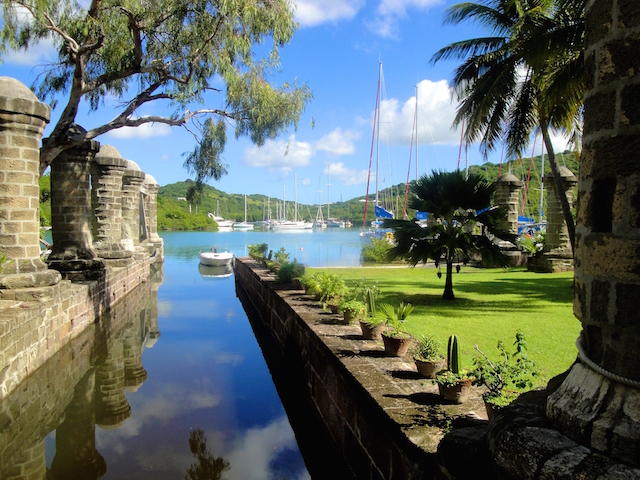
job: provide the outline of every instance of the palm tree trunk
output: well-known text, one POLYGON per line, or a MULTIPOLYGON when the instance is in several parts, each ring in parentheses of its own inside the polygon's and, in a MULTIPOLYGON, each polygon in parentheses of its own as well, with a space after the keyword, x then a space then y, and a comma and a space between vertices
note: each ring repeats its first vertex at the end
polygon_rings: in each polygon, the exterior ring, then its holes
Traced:
POLYGON ((446 300, 454 300, 454 295, 452 281, 453 263, 453 259, 447 259, 446 270, 445 288, 442 298, 446 300))
POLYGON ((569 237, 572 250, 574 253, 575 239, 575 223, 568 202, 562 179, 560 176, 555 159, 555 155, 551 141, 547 125, 545 121, 540 121, 540 125, 543 138, 548 154, 549 163, 552 173, 557 196, 559 198, 569 237))

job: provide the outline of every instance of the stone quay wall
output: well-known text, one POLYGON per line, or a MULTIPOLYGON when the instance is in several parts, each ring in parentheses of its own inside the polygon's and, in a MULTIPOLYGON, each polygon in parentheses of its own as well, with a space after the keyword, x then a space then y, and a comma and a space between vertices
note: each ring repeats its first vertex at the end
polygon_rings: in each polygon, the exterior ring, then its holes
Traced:
MULTIPOLYGON (((36 371, 0 401, 0 479, 47 478, 44 442, 46 436, 69 420, 65 413, 70 407, 78 410, 96 409, 90 404, 108 393, 105 385, 95 381, 95 393, 91 395, 81 395, 89 405, 85 407, 72 403, 74 398, 84 393, 76 388, 86 376, 90 377, 103 367, 111 351, 117 350, 129 332, 135 330, 136 337, 147 347, 152 347, 154 334, 157 339, 157 313, 154 294, 161 280, 161 274, 153 276, 150 282, 137 284, 107 315, 101 317, 95 328, 86 328, 70 340, 36 371), (146 335, 140 335, 140 317, 145 319, 146 335)), ((85 438, 87 432, 90 440, 94 421, 88 425, 81 425, 78 431, 73 432, 76 438, 85 438)), ((75 448, 76 456, 86 452, 87 448, 75 448)), ((87 465, 87 459, 76 459, 77 465, 87 465)), ((80 478, 79 474, 68 474, 61 478, 80 478)), ((60 444, 55 455, 62 454, 60 444)))
POLYGON ((132 261, 125 267, 107 267, 102 279, 79 283, 63 280, 55 285, 37 288, 11 289, 0 289, 0 374, 0 399, 5 397, 18 387, 20 383, 72 340, 100 319, 101 315, 108 311, 134 288, 148 280, 150 272, 150 257, 145 259, 132 261))
POLYGON ((298 394, 295 401, 307 403, 315 422, 323 425, 341 461, 349 467, 354 479, 411 479, 434 478, 438 469, 436 455, 438 445, 448 429, 487 423, 485 408, 478 388, 474 388, 469 400, 462 405, 444 404, 439 396, 437 386, 430 381, 418 376, 411 358, 386 357, 383 347, 378 342, 362 339, 359 326, 340 324, 338 315, 325 312, 303 291, 281 285, 260 265, 248 258, 236 258, 235 267, 236 287, 248 300, 258 313, 263 326, 270 332, 273 349, 278 350, 283 363, 290 369, 285 382, 302 382, 304 391, 298 394))

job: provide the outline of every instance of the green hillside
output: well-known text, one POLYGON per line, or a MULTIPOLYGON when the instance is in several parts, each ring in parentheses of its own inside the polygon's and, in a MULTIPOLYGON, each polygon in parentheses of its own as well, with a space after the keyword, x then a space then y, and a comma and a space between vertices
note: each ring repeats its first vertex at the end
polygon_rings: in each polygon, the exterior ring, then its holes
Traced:
MULTIPOLYGON (((214 222, 206 216, 210 212, 215 214, 219 205, 219 214, 227 219, 240 221, 244 219, 244 196, 240 194, 229 194, 206 184, 197 204, 191 204, 191 213, 186 198, 189 187, 193 185, 192 179, 160 187, 158 198, 158 230, 199 230, 215 228, 214 222)), ((532 165, 524 212, 525 216, 538 218, 540 195, 540 176, 541 156, 525 159, 505 163, 502 167, 502 174, 509 170, 526 185, 530 164, 532 165)), ((365 206, 364 195, 347 201, 332 203, 330 207, 331 217, 351 221, 354 226, 362 226, 365 206)), ((276 218, 277 204, 282 204, 282 199, 273 197, 269 200, 265 195, 253 194, 247 196, 247 221, 252 222, 268 217, 267 204, 270 203, 271 217, 276 218)), ((404 200, 405 184, 402 183, 379 192, 380 203, 392 210, 402 213, 404 200)), ((500 165, 489 163, 469 167, 469 172, 479 174, 489 181, 495 181, 498 177, 500 165)), ((557 155, 558 166, 565 166, 577 175, 578 171, 578 162, 575 154, 571 152, 557 155)), ((309 220, 314 220, 317 212, 317 205, 298 204, 299 217, 309 220)), ((367 224, 374 219, 372 203, 376 193, 370 193, 369 197, 370 201, 367 214, 367 224)), ((287 200, 287 218, 293 218, 293 203, 287 200)), ((548 161, 545 161, 545 174, 550 174, 548 161)), ((520 194, 520 207, 525 193, 524 186, 520 194)), ((323 217, 327 218, 327 206, 323 205, 323 217)), ((408 210, 408 218, 415 216, 415 211, 408 210)))

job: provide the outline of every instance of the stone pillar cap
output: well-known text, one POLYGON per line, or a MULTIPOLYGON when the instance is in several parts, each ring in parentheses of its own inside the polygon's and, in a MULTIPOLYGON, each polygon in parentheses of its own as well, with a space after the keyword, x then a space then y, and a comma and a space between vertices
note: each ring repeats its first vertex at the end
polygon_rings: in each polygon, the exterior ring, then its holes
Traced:
POLYGON ((150 185, 150 186, 154 185, 158 185, 157 181, 155 179, 152 175, 147 173, 145 176, 145 178, 144 183, 150 185))
POLYGON ((522 186, 523 184, 515 175, 509 172, 508 172, 504 174, 503 174, 498 178, 497 182, 499 183, 512 184, 516 186, 522 186))
POLYGON ((125 159, 126 165, 125 176, 129 177, 134 178, 144 179, 145 173, 141 171, 140 167, 135 162, 131 160, 125 159))
POLYGON ((38 117, 48 123, 50 119, 50 107, 40 101, 36 96, 29 88, 19 81, 13 78, 4 76, 0 76, 0 110, 8 112, 22 114, 30 116, 38 117))
MULTIPOLYGON (((578 181, 577 177, 565 166, 561 166, 558 168, 558 172, 564 183, 577 183, 578 181)), ((548 173, 543 179, 543 181, 547 179, 552 180, 552 173, 548 173)))
POLYGON ((112 145, 101 145, 99 152, 95 156, 95 161, 100 165, 110 165, 123 167, 127 168, 127 161, 124 159, 122 157, 118 150, 112 145))

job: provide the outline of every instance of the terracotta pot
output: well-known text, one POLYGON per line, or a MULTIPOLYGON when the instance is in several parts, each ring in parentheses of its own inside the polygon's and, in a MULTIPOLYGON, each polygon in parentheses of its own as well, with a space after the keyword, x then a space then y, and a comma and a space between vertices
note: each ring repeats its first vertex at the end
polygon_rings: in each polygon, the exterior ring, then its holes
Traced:
POLYGON ((460 380, 457 380, 453 386, 448 386, 438 383, 439 392, 442 397, 447 401, 458 404, 464 403, 467 399, 470 393, 472 381, 471 379, 464 379, 460 380))
POLYGON ((382 338, 387 355, 399 357, 403 357, 407 352, 411 344, 413 339, 410 337, 396 337, 388 336, 383 334, 382 338))
POLYGON ((414 359, 417 369, 418 373, 425 378, 434 379, 439 371, 445 368, 446 364, 446 359, 442 359, 433 361, 426 361, 414 359))
POLYGON ((338 313, 339 309, 339 305, 337 304, 329 304, 327 305, 329 309, 332 313, 338 313))
POLYGON ((363 317, 363 312, 361 311, 357 313, 352 313, 352 311, 346 310, 344 310, 343 315, 344 322, 347 324, 350 324, 355 322, 355 320, 359 320, 363 317))
POLYGON ((384 323, 373 327, 361 321, 360 322, 362 333, 364 339, 373 340, 381 340, 381 335, 385 327, 384 323))

